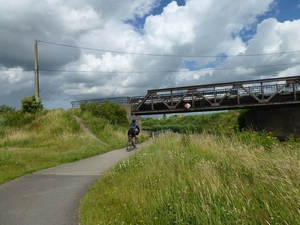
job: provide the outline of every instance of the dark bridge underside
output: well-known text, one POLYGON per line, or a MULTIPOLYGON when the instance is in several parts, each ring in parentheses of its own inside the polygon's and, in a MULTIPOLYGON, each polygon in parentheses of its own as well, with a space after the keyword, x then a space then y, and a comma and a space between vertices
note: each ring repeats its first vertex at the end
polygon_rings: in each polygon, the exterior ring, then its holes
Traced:
POLYGON ((148 94, 144 97, 134 97, 130 98, 131 110, 131 115, 140 115, 159 114, 210 111, 226 110, 248 108, 257 108, 264 109, 288 107, 296 107, 300 106, 300 95, 299 88, 300 76, 296 76, 294 77, 289 77, 247 81, 232 82, 215 84, 169 88, 164 89, 148 90, 148 94), (188 110, 183 106, 188 102, 191 106, 188 110))

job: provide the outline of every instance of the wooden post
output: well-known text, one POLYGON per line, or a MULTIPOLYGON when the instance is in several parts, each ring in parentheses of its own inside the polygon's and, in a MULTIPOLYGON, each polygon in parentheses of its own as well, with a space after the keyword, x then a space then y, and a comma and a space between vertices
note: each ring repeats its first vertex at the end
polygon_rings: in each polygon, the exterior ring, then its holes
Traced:
POLYGON ((39 101, 39 75, 38 58, 38 41, 36 40, 34 40, 34 63, 35 79, 35 97, 36 101, 39 101))

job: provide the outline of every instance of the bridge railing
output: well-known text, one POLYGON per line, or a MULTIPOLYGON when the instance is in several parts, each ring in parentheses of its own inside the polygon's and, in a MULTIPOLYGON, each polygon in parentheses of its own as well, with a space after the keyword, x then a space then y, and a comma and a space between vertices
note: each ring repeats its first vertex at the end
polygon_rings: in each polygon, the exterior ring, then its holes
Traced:
POLYGON ((299 88, 300 77, 288 77, 245 81, 212 84, 160 89, 148 90, 148 94, 143 98, 135 99, 135 101, 131 101, 132 107, 132 114, 139 115, 186 112, 184 105, 188 102, 191 106, 190 111, 202 111, 219 110, 241 108, 246 108, 266 106, 271 106, 279 104, 298 104, 300 97, 299 88))
MULTIPOLYGON (((212 90, 214 89, 203 91, 191 91, 185 96, 185 100, 191 99, 195 96, 200 95, 207 99, 212 99, 216 97, 217 99, 222 98, 227 94, 231 95, 227 97, 235 98, 238 93, 240 97, 245 96, 249 96, 249 93, 244 90, 245 89, 239 88, 226 88, 224 89, 220 89, 212 90)), ((153 96, 145 101, 147 103, 152 102, 150 101, 157 102, 161 102, 162 100, 167 101, 173 99, 173 101, 176 101, 181 99, 186 93, 186 92, 181 91, 183 92, 179 92, 172 95, 168 94, 161 94, 153 96)), ((284 84, 273 84, 275 85, 270 85, 264 86, 264 95, 266 96, 270 95, 284 86, 284 84)), ((245 88, 250 92, 257 95, 261 95, 262 91, 261 86, 246 86, 245 88)), ((144 100, 144 96, 139 96, 141 97, 136 97, 130 98, 130 103, 135 104, 136 104, 144 100)), ((282 92, 286 91, 291 92, 292 88, 288 86, 283 89, 282 92)), ((299 85, 297 85, 297 89, 299 89, 299 85)))

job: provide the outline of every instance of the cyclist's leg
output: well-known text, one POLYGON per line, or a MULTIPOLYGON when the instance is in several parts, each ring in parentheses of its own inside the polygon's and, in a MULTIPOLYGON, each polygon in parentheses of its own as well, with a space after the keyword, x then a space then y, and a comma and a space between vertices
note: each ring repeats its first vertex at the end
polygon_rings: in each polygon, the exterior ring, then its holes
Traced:
POLYGON ((131 133, 132 141, 132 145, 135 146, 135 132, 131 132, 130 135, 131 133))
POLYGON ((128 137, 126 150, 128 151, 132 150, 133 146, 132 145, 132 137, 130 133, 128 131, 128 137))
POLYGON ((126 146, 126 150, 129 151, 130 145, 129 140, 128 138, 126 146))
POLYGON ((127 147, 127 151, 131 151, 134 147, 132 143, 132 138, 130 137, 129 141, 128 139, 127 147))

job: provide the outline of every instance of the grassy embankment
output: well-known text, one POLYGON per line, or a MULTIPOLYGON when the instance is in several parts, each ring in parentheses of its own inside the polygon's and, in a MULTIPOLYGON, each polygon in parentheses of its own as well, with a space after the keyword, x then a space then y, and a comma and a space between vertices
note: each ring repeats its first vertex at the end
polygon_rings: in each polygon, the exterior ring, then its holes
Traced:
MULTIPOLYGON (((80 211, 80 220, 82 225, 101 224, 300 224, 299 142, 292 139, 288 142, 281 143, 267 134, 259 135, 253 132, 234 132, 236 128, 236 112, 228 113, 200 118, 184 117, 184 124, 190 121, 200 125, 202 120, 203 132, 207 129, 209 133, 181 135, 171 134, 160 137, 149 147, 136 152, 133 157, 118 164, 116 168, 107 172, 91 189, 81 202, 80 211), (217 130, 218 135, 214 134, 212 128, 217 130)), ((0 183, 10 180, 35 171, 109 151, 113 149, 123 147, 126 129, 115 125, 111 125, 107 120, 96 117, 87 112, 83 114, 76 110, 54 110, 45 112, 35 116, 30 115, 24 116, 23 121, 10 127, 0 125, 0 183), (79 125, 71 115, 78 114, 95 135, 108 145, 104 145, 89 136, 81 130, 79 125)), ((181 123, 179 118, 174 117, 177 125, 181 123)), ((191 132, 192 129, 186 127, 182 129, 191 132)), ((158 120, 167 124, 169 120, 158 120)))
MULTIPOLYGON (((134 156, 120 163, 114 169, 109 171, 96 183, 82 200, 80 208, 80 221, 81 225, 102 224, 205 224, 219 225, 224 224, 300 224, 300 176, 299 151, 300 143, 293 139, 282 144, 277 139, 266 133, 259 135, 254 132, 237 132, 233 131, 225 132, 226 124, 218 134, 209 133, 180 135, 176 134, 166 134, 157 139, 154 144, 149 147, 139 150, 134 156)), ((215 115, 215 117, 222 117, 225 115, 215 115)), ((192 118, 184 118, 189 121, 192 118)), ((235 127, 234 123, 229 127, 235 127)))
POLYGON ((126 128, 119 126, 113 125, 106 120, 100 117, 95 117, 88 112, 82 113, 79 109, 75 110, 58 110, 46 111, 36 114, 11 113, 6 119, 3 118, 4 114, 0 116, 0 184, 24 175, 43 169, 74 161, 116 149, 123 148, 126 144, 126 128), (78 115, 83 121, 102 142, 89 136, 81 129, 79 124, 72 115, 78 115))

